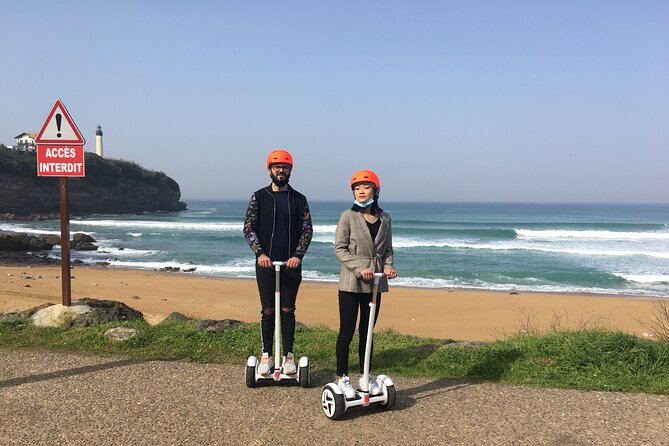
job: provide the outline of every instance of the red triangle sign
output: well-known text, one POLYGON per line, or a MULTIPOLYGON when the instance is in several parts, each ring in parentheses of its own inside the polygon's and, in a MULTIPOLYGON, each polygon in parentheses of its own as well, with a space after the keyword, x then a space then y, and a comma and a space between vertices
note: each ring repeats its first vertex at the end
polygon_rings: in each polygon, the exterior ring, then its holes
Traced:
POLYGON ((79 145, 84 145, 85 141, 79 130, 65 107, 60 99, 57 99, 48 116, 41 128, 35 140, 35 144, 56 144, 79 145))

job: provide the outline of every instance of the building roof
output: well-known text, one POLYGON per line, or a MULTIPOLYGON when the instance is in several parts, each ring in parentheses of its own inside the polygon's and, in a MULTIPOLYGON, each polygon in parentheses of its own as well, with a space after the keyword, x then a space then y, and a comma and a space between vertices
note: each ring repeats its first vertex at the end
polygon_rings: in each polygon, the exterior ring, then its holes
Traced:
POLYGON ((37 134, 36 133, 24 132, 15 137, 15 139, 17 139, 25 135, 29 136, 30 138, 35 139, 37 138, 37 134))

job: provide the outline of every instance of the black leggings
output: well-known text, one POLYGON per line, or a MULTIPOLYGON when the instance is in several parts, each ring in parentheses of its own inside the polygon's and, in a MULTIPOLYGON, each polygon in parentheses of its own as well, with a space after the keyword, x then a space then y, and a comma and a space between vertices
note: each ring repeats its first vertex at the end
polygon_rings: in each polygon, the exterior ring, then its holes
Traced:
MULTIPOLYGON (((295 304, 297 295, 302 278, 301 264, 298 268, 280 268, 280 280, 281 332, 284 356, 287 352, 293 352, 295 325, 295 304)), ((275 291, 276 285, 274 268, 266 268, 256 265, 256 277, 259 290, 261 305, 261 331, 263 352, 272 355, 272 349, 274 333, 275 291)))
MULTIPOLYGON (((360 311, 360 320, 358 329, 359 333, 359 342, 358 349, 360 373, 363 374, 364 364, 364 358, 370 311, 370 305, 372 298, 372 293, 356 293, 343 291, 339 290, 339 299, 340 328, 336 346, 337 372, 338 376, 348 375, 348 369, 350 344, 354 336, 358 314, 358 308, 360 311)), ((375 323, 378 318, 381 302, 381 293, 378 293, 377 298, 376 314, 375 323)), ((373 345, 370 354, 370 359, 373 352, 373 345)))

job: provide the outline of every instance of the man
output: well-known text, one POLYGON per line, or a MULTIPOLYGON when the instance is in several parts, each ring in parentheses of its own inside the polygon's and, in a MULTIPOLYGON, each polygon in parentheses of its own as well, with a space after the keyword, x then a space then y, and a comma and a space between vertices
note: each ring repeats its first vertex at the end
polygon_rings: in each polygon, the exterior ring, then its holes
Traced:
POLYGON ((256 257, 256 276, 261 302, 261 331, 263 352, 258 372, 265 375, 270 373, 275 366, 271 355, 274 332, 275 292, 275 274, 272 261, 285 261, 285 266, 280 273, 281 299, 280 303, 282 340, 284 355, 282 362, 282 372, 286 374, 294 374, 297 370, 294 360, 293 346, 295 327, 295 301, 302 278, 302 260, 309 246, 313 233, 310 213, 306 197, 294 189, 288 183, 293 169, 293 159, 290 153, 284 150, 275 150, 267 156, 266 166, 272 181, 270 185, 254 192, 249 202, 243 229, 245 237, 256 257))

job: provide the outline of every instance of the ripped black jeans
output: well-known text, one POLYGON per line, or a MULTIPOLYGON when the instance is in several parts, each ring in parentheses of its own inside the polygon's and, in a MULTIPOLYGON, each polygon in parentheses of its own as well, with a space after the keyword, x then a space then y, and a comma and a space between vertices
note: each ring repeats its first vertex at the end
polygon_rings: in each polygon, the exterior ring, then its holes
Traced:
MULTIPOLYGON (((281 328, 282 342, 284 355, 288 352, 294 352, 293 348, 295 328, 295 304, 297 295, 302 279, 302 270, 301 265, 297 268, 291 268, 281 267, 280 272, 280 284, 281 328)), ((261 308, 261 331, 263 352, 272 355, 272 350, 274 333, 275 291, 275 272, 274 267, 270 268, 259 267, 256 263, 256 277, 260 296, 261 308)))

